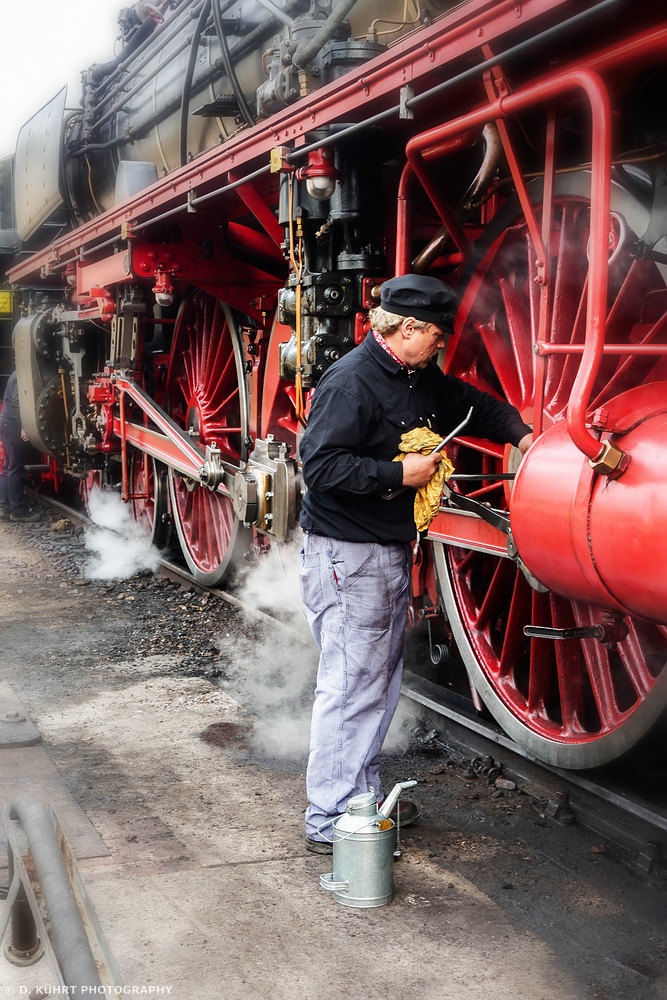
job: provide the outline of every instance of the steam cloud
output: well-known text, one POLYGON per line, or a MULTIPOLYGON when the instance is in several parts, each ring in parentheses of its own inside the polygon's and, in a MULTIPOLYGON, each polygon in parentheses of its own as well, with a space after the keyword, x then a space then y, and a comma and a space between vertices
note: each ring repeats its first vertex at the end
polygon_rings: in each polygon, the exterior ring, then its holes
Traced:
MULTIPOLYGON (((249 614, 244 615, 249 635, 236 637, 233 658, 226 652, 225 672, 228 680, 221 685, 237 697, 253 716, 252 740, 260 752, 285 759, 299 760, 307 754, 319 654, 310 634, 299 590, 299 551, 301 547, 301 535, 298 531, 291 543, 273 547, 246 575, 238 590, 239 597, 250 606, 270 612, 303 636, 303 642, 291 637, 279 628, 249 614)), ((385 750, 405 748, 408 739, 402 725, 406 712, 395 718, 384 745, 385 750)))
POLYGON ((228 688, 241 696, 242 702, 254 716, 253 740, 261 751, 275 757, 298 758, 307 753, 310 722, 318 660, 317 649, 311 640, 299 594, 298 554, 301 544, 300 533, 291 544, 273 547, 246 575, 238 591, 240 598, 252 606, 271 613, 303 634, 303 643, 291 637, 279 628, 249 614, 245 616, 250 635, 236 640, 233 662, 227 664, 228 688))
POLYGON ((127 579, 142 570, 156 571, 161 554, 152 544, 143 526, 134 520, 130 507, 123 503, 118 495, 112 492, 103 492, 97 487, 93 487, 88 498, 88 506, 93 525, 84 527, 84 544, 92 554, 84 566, 84 575, 89 579, 127 579))

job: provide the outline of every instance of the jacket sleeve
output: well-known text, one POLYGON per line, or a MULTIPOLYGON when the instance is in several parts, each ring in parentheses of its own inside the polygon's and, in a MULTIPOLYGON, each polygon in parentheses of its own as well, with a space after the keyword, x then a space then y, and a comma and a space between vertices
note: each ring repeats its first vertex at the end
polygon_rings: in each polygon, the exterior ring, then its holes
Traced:
POLYGON ((364 443, 367 439, 369 416, 367 407, 354 395, 336 386, 321 386, 315 395, 306 431, 300 443, 303 477, 307 487, 319 493, 346 495, 378 494, 402 485, 402 464, 373 458, 364 454, 364 443))
POLYGON ((516 408, 510 404, 476 388, 461 380, 452 376, 446 376, 447 386, 442 398, 446 401, 446 413, 441 414, 441 433, 447 433, 465 418, 469 409, 473 406, 473 412, 470 422, 462 433, 487 439, 500 444, 509 443, 516 446, 526 434, 532 433, 532 428, 524 422, 516 408), (442 427, 443 419, 450 427, 442 427))

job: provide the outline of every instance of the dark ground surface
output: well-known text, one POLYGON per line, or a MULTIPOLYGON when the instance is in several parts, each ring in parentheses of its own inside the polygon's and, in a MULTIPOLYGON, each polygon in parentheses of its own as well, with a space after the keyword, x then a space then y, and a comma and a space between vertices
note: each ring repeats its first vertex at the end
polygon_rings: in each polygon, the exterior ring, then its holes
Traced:
MULTIPOLYGON (((113 823, 129 844, 158 836, 145 809, 95 741, 73 728, 68 738, 48 738, 48 711, 69 701, 75 705, 102 691, 107 699, 124 691, 138 664, 149 682, 167 678, 176 697, 184 701, 228 696, 243 704, 242 716, 208 724, 199 736, 219 758, 221 769, 243 769, 270 788, 288 779, 290 792, 283 795, 283 808, 297 815, 303 806, 302 775, 305 767, 308 706, 312 696, 313 650, 244 617, 236 608, 146 573, 123 581, 84 581, 80 574, 84 554, 81 528, 54 529, 55 515, 36 526, 10 525, 0 537, 4 559, 14 566, 13 584, 0 597, 6 607, 26 595, 33 608, 62 594, 62 616, 30 614, 30 669, 26 671, 26 625, 11 614, 3 623, 2 674, 29 709, 46 727, 45 748, 79 805, 103 834, 113 823), (25 555, 27 570, 20 588, 15 583, 25 555), (250 659, 255 664, 250 676, 239 667, 250 659)), ((631 857, 581 827, 562 827, 545 816, 542 803, 516 789, 501 790, 470 773, 469 762, 454 751, 420 744, 414 722, 385 755, 386 785, 413 776, 420 782, 413 797, 421 804, 423 820, 403 834, 404 857, 401 861, 402 902, 420 912, 422 933, 430 940, 440 920, 451 921, 423 887, 429 872, 438 872, 438 881, 462 878, 494 905, 522 943, 531 935, 546 946, 556 961, 552 993, 537 985, 534 997, 570 997, 608 1000, 664 1000, 667 996, 667 897, 662 880, 643 877, 634 870, 631 857), (411 872, 419 889, 410 892, 411 872)), ((498 976, 516 968, 529 975, 533 954, 522 944, 498 950, 492 924, 460 928, 479 956, 479 963, 498 962, 498 976)), ((191 856, 180 838, 172 857, 187 863, 191 856)), ((420 935, 416 935, 414 958, 420 962, 420 935)), ((446 723, 439 728, 440 742, 447 744, 446 723)))

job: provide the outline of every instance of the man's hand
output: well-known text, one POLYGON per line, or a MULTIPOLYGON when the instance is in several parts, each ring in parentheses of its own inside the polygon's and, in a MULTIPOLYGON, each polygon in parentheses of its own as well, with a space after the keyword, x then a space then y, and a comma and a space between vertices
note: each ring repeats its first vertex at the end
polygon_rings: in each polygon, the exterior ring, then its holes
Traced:
POLYGON ((443 459, 440 452, 428 455, 423 455, 416 452, 411 452, 406 454, 402 462, 403 472, 403 485, 417 489, 427 484, 435 473, 438 463, 443 459))
POLYGON ((517 446, 520 451, 522 455, 524 455, 533 442, 533 433, 528 433, 519 441, 517 446))

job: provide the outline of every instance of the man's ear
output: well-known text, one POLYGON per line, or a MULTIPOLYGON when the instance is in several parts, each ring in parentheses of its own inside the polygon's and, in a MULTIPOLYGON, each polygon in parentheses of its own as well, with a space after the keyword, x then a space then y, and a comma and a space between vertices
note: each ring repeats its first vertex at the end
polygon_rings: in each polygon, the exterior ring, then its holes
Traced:
POLYGON ((414 328, 413 320, 409 317, 405 317, 401 325, 401 332, 404 338, 409 340, 412 335, 414 328))

